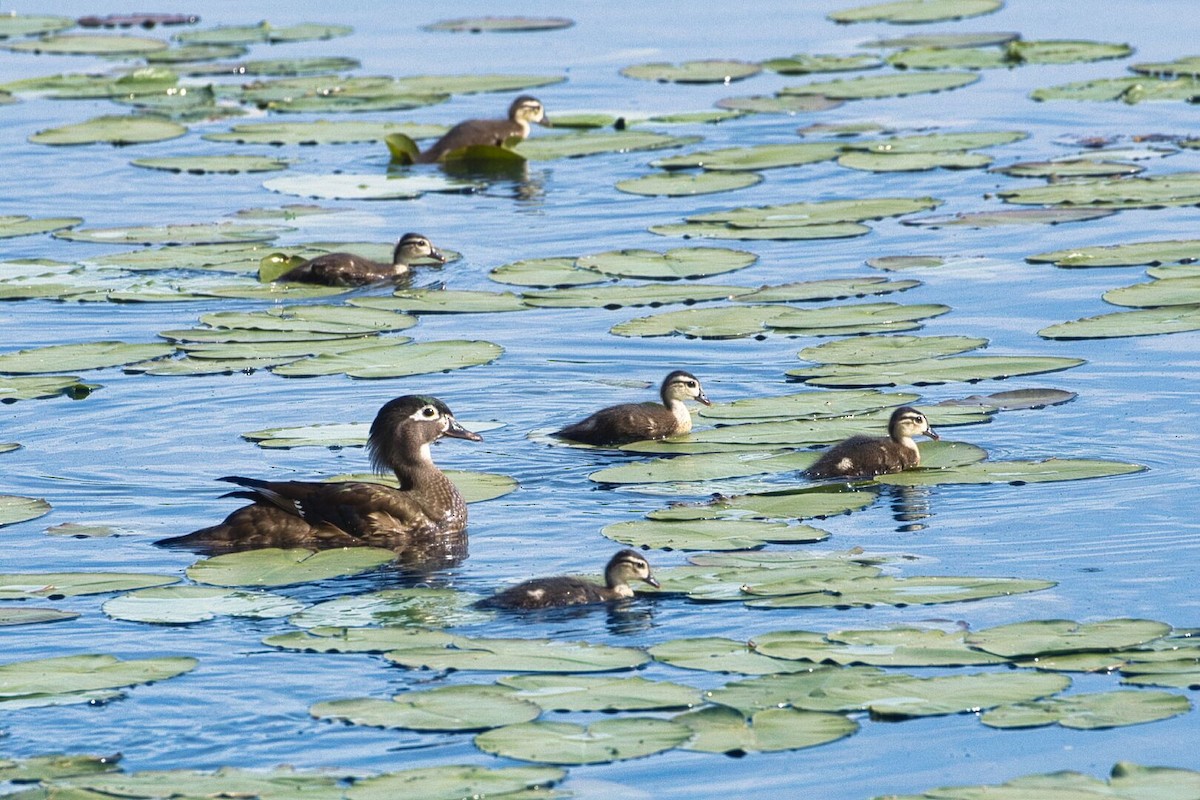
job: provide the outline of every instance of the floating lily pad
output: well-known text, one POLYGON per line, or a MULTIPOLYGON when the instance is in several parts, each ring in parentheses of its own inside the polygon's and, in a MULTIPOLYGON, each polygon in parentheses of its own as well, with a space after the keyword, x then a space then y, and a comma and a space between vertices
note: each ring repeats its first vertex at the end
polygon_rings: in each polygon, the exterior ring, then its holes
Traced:
POLYGON ((980 77, 977 73, 950 72, 931 73, 907 73, 833 80, 786 87, 780 91, 780 95, 821 95, 829 98, 846 100, 869 99, 945 91, 963 87, 979 81, 980 77))
MULTIPOLYGON (((729 403, 721 403, 701 409, 700 416, 707 419, 734 421, 749 421, 775 418, 786 419, 824 418, 855 414, 911 403, 919 399, 916 394, 900 393, 885 394, 876 390, 834 392, 810 391, 776 396, 747 398, 729 403)), ((855 358, 856 347, 843 347, 824 351, 830 355, 819 357, 803 355, 821 348, 807 348, 801 355, 812 360, 829 360, 855 358)), ((834 344, 857 342, 879 337, 861 337, 828 343, 834 344)), ((866 345, 863 352, 870 352, 870 345, 866 345)), ((934 339, 943 337, 927 337, 934 339)))
POLYGON ((759 494, 747 494, 721 498, 701 506, 677 506, 650 512, 648 518, 663 521, 714 519, 762 519, 793 520, 828 517, 859 510, 874 502, 876 496, 872 491, 832 489, 825 487, 811 487, 803 489, 759 494))
POLYGON ((11 403, 23 400, 42 399, 63 396, 76 400, 83 399, 99 388, 99 384, 81 382, 79 378, 74 376, 60 376, 38 377, 0 377, 0 403, 11 403))
POLYGON ((231 63, 195 64, 179 67, 180 73, 191 76, 226 75, 249 76, 304 76, 343 72, 357 69, 362 65, 357 59, 340 56, 318 56, 303 58, 260 59, 231 63))
POLYGON ((217 556, 199 561, 186 570, 188 577, 198 583, 225 587, 242 586, 276 587, 323 580, 357 574, 391 562, 397 556, 392 550, 370 547, 356 547, 331 550, 315 551, 300 548, 288 549, 268 548, 217 556))
POLYGON ((744 642, 722 637, 696 637, 675 639, 652 646, 649 651, 656 661, 683 669, 755 675, 809 670, 810 665, 767 657, 759 653, 744 642))
POLYGON ((807 469, 815 459, 815 454, 807 453, 756 451, 741 452, 689 455, 629 463, 606 468, 589 474, 589 479, 597 483, 635 484, 714 480, 807 469))
POLYGON ((703 704, 701 693, 692 687, 665 681, 654 681, 639 677, 606 677, 546 674, 513 676, 498 679, 497 684, 516 690, 515 696, 536 704, 546 711, 590 711, 609 712, 689 708, 703 704))
POLYGON ((711 171, 751 171, 774 168, 798 166, 835 159, 841 150, 837 145, 822 143, 795 143, 791 144, 776 144, 728 148, 717 150, 697 152, 654 160, 651 165, 660 169, 669 170, 700 168, 711 171))
POLYGON ((161 226, 144 226, 80 229, 60 231, 54 234, 55 238, 77 241, 111 244, 136 244, 195 245, 270 241, 276 238, 280 233, 289 229, 282 226, 254 225, 220 222, 219 223, 173 224, 161 226))
POLYGON ((512 767, 489 769, 477 766, 450 765, 444 766, 403 770, 367 778, 356 777, 352 786, 334 791, 343 791, 348 800, 386 800, 400 796, 413 799, 431 798, 486 797, 497 798, 508 796, 513 798, 558 797, 547 788, 566 777, 565 771, 546 767, 512 767))
POLYGON ((898 216, 919 211, 930 210, 940 205, 942 201, 931 197, 905 198, 864 198, 853 200, 836 200, 816 202, 804 202, 763 206, 750 206, 693 215, 686 218, 689 223, 721 223, 740 228, 788 228, 796 226, 814 226, 835 223, 856 222, 898 216))
POLYGON ((998 47, 945 49, 934 47, 911 48, 892 55, 888 59, 889 63, 901 69, 970 69, 1011 68, 1031 64, 1066 64, 1088 62, 1128 57, 1133 51, 1130 45, 1076 40, 1015 40, 998 47))
MULTIPOLYGON (((234 331, 296 332, 304 335, 300 338, 318 338, 318 333, 340 336, 353 336, 376 332, 404 330, 416 324, 415 318, 385 310, 346 306, 322 305, 277 306, 258 312, 215 312, 203 315, 199 321, 213 328, 234 331)), ((202 335, 201 331, 167 331, 166 338, 187 341, 259 341, 258 337, 241 338, 231 333, 217 334, 210 338, 202 335)), ((277 341, 285 341, 286 337, 280 336, 277 341)))
POLYGON ((762 176, 749 172, 704 172, 697 174, 689 174, 678 172, 661 172, 618 182, 615 187, 620 191, 636 195, 680 197, 717 193, 744 188, 758 184, 762 181, 762 176))
POLYGON ((174 346, 162 344, 133 344, 111 341, 48 346, 0 354, 0 372, 11 374, 37 374, 98 369, 126 364, 141 360, 163 357, 175 351, 174 346))
POLYGON ((1084 730, 1104 729, 1153 722, 1187 713, 1191 708, 1190 702, 1184 696, 1163 692, 1131 691, 1114 691, 1105 693, 1079 694, 1056 698, 1050 698, 994 708, 982 714, 980 721, 989 727, 1009 729, 1039 727, 1056 724, 1066 728, 1084 730))
POLYGON ((1085 101, 1119 101, 1129 104, 1151 101, 1167 101, 1172 100, 1192 102, 1198 94, 1195 81, 1190 77, 1164 79, 1147 76, 1133 76, 1070 83, 1033 91, 1029 96, 1036 101, 1064 100, 1085 101))
POLYGON ((775 96, 739 96, 720 99, 716 104, 720 108, 738 112, 759 113, 791 114, 817 112, 833 109, 843 105, 844 101, 827 98, 819 95, 801 95, 775 96))
POLYGON ((342 374, 356 378, 389 378, 442 372, 490 363, 500 357, 504 348, 486 341, 445 340, 435 342, 386 344, 358 349, 347 353, 322 354, 290 362, 273 368, 275 374, 287 377, 310 377, 319 375, 342 374))
POLYGON ((928 153, 942 153, 971 150, 1007 144, 1028 138, 1028 133, 1017 131, 990 131, 986 132, 937 133, 906 136, 846 143, 843 148, 847 150, 889 155, 928 153))
MULTIPOLYGON (((80 613, 43 608, 28 608, 0 607, 0 627, 42 623, 71 620, 79 617, 80 613)), ((3 762, 0 760, 0 775, 3 771, 3 762)))
POLYGON ((1180 660, 1149 663, 1121 664, 1120 669, 1123 678, 1122 683, 1132 685, 1144 685, 1165 686, 1186 689, 1195 689, 1200 687, 1200 662, 1193 658, 1187 658, 1180 660))
POLYGON ((725 299, 746 291, 745 287, 690 283, 683 285, 650 284, 635 286, 624 285, 525 292, 521 298, 529 305, 539 307, 574 308, 615 308, 633 306, 657 306, 678 303, 690 304, 703 301, 725 299))
POLYGON ((1037 656, 1099 650, 1114 651, 1144 644, 1166 636, 1171 630, 1169 625, 1149 620, 1131 619, 1112 619, 1091 623, 1079 623, 1069 620, 1040 620, 1003 625, 974 632, 968 635, 966 641, 973 647, 1007 657, 1024 656, 1037 656))
POLYGON ((907 578, 881 576, 854 578, 816 583, 806 579, 750 585, 740 589, 747 595, 740 598, 729 597, 720 599, 745 599, 747 606, 761 608, 843 608, 882 605, 902 606, 964 602, 1045 590, 1054 586, 1054 582, 1006 578, 986 578, 939 576, 918 576, 907 578))
POLYGON ((1200 330, 1200 306, 1172 306, 1106 314, 1049 326, 1038 331, 1039 336, 1050 339, 1076 339, 1109 338, 1156 335, 1200 330))
POLYGON ((62 523, 47 528, 45 532, 49 535, 77 538, 100 538, 114 535, 117 531, 109 526, 99 525, 91 525, 76 523, 62 523))
POLYGON ((1193 277, 1181 277, 1158 280, 1110 290, 1102 295, 1105 301, 1115 305, 1140 308, 1188 305, 1200 305, 1200 279, 1193 277))
POLYGON ((1058 160, 1021 162, 1004 167, 995 168, 991 171, 1016 177, 1051 178, 1058 179, 1084 177, 1117 177, 1134 175, 1144 171, 1143 167, 1133 163, 1084 158, 1073 158, 1058 160))
POLYGON ((247 144, 298 145, 337 144, 382 141, 391 133, 402 133, 415 139, 439 136, 447 130, 445 126, 424 124, 378 121, 348 121, 317 120, 310 122, 263 122, 234 125, 229 132, 204 134, 201 138, 212 141, 247 144))
POLYGON ((183 136, 187 131, 186 127, 163 117, 143 116, 107 115, 94 118, 85 122, 42 130, 28 137, 30 142, 49 145, 69 145, 103 143, 118 145, 127 145, 168 140, 183 136))
POLYGON ((771 286, 765 286, 755 291, 739 294, 733 299, 737 302, 791 302, 832 300, 885 294, 898 291, 903 291, 921 285, 918 281, 905 280, 891 281, 884 278, 866 278, 824 279, 771 286))
MULTIPOLYGON (((803 349, 799 354, 801 359, 826 364, 861 365, 873 364, 885 365, 960 354, 983 347, 989 342, 985 339, 962 336, 933 336, 923 337, 898 335, 894 336, 870 336, 838 340, 803 349)), ((795 395, 801 398, 815 396, 809 395, 795 395)), ((874 399, 880 395, 866 395, 874 399)))
POLYGON ((495 313, 528 310, 520 297, 511 292, 492 292, 442 289, 410 290, 400 289, 391 296, 354 299, 351 304, 356 307, 418 313, 495 313))
POLYGON ((1129 178, 1114 180, 1085 180, 1061 182, 1045 186, 997 192, 998 196, 1006 202, 1016 204, 1094 206, 1113 208, 1136 208, 1184 205, 1200 205, 1200 172, 1182 172, 1143 178, 1129 178))
POLYGON ((1143 472, 1147 468, 1141 465, 1093 459, 1048 459, 1043 461, 1011 461, 983 462, 945 469, 914 470, 876 477, 877 482, 900 486, 925 486, 951 484, 1005 483, 1016 485, 1031 483, 1078 480, 1143 472))
POLYGON ((239 45, 212 45, 194 44, 173 47, 148 54, 144 57, 149 64, 163 64, 190 63, 230 58, 236 58, 246 53, 246 47, 239 45))
POLYGON ((513 74, 466 73, 454 75, 437 75, 407 76, 397 80, 396 85, 404 91, 421 94, 467 94, 487 92, 509 92, 532 89, 564 82, 567 77, 560 75, 513 74))
POLYGON ((8 495, 0 495, 0 527, 27 521, 46 515, 51 509, 51 505, 43 499, 8 495))
POLYGON ((0 665, 0 697, 13 698, 30 695, 78 692, 132 686, 171 678, 189 671, 197 665, 196 659, 184 657, 167 657, 131 660, 122 660, 110 655, 76 655, 35 660, 10 662, 0 665))
POLYGON ((169 586, 138 590, 109 600, 102 607, 103 611, 112 618, 130 621, 163 624, 184 624, 210 620, 220 616, 229 616, 267 619, 287 616, 302 609, 304 604, 287 597, 270 593, 233 590, 201 586, 169 586))
POLYGON ((746 241, 762 240, 795 241, 843 238, 850 238, 867 234, 871 229, 864 225, 856 223, 840 223, 799 225, 791 227, 738 227, 720 223, 689 223, 680 224, 656 225, 647 228, 652 233, 664 236, 681 236, 685 238, 705 238, 746 241))
POLYGON ((587 131, 555 136, 542 136, 524 140, 515 149, 516 153, 532 161, 542 161, 563 158, 571 158, 608 153, 624 153, 686 146, 699 141, 699 137, 674 136, 647 131, 587 131))
POLYGON ((538 639, 492 639, 455 637, 449 646, 416 647, 389 651, 384 656, 389 660, 411 669, 500 671, 509 672, 602 672, 636 668, 650 659, 641 649, 569 641, 538 639))
POLYGON ((762 62, 763 67, 772 71, 786 75, 850 71, 873 69, 882 65, 882 61, 876 56, 864 54, 846 55, 815 55, 799 53, 786 58, 775 58, 762 62))
POLYGON ((862 365, 827 365, 789 370, 786 374, 809 385, 832 387, 860 387, 906 385, 927 385, 959 381, 974 382, 991 379, 1001 379, 1020 375, 1039 374, 1069 369, 1086 363, 1081 359, 1041 356, 959 356, 951 358, 933 358, 892 363, 873 363, 862 365))
POLYGON ((1076 397, 1076 393, 1055 389, 1043 389, 1033 388, 1000 392, 984 395, 975 395, 942 401, 934 407, 970 407, 993 408, 1001 411, 1025 409, 1036 409, 1068 402, 1076 397))
POLYGON ((374 625, 436 628, 457 626, 488 620, 491 615, 474 609, 471 604, 479 598, 468 593, 449 589, 419 588, 393 589, 338 598, 319 603, 289 617, 289 623, 302 628, 352 627, 374 625))
POLYGON ((728 707, 712 706, 675 717, 674 721, 688 725, 694 736, 684 749, 703 752, 740 756, 750 752, 777 752, 817 746, 849 736, 858 731, 858 724, 842 715, 798 710, 790 708, 767 709, 753 713, 748 720, 741 712, 728 707))
POLYGON ((664 252, 640 249, 619 250, 582 257, 575 262, 578 267, 621 277, 632 277, 655 280, 705 277, 735 271, 754 264, 758 259, 757 255, 746 251, 718 248, 689 247, 677 248, 664 252))
POLYGON ((1003 6, 1002 0, 900 0, 896 2, 889 2, 868 5, 832 12, 826 16, 833 21, 844 24, 873 21, 897 24, 917 24, 960 19, 984 15, 997 11, 1003 6))
POLYGON ((209 29, 189 31, 177 34, 174 38, 182 42, 205 44, 250 44, 262 42, 270 42, 274 43, 322 40, 345 36, 353 32, 353 28, 343 25, 307 23, 276 27, 264 21, 258 25, 236 26, 221 26, 209 29))
POLYGON ((397 694, 390 700, 367 698, 345 699, 318 703, 309 708, 311 715, 319 719, 339 720, 358 725, 426 731, 477 731, 531 721, 539 716, 542 710, 538 705, 518 697, 511 691, 494 686, 460 685, 397 694))
POLYGON ((12 238, 55 231, 73 227, 83 222, 82 218, 74 217, 48 218, 34 219, 24 215, 8 215, 0 217, 0 239, 7 238, 12 238))
POLYGON ((893 172, 922 171, 934 169, 969 169, 985 167, 992 163, 991 157, 982 154, 961 152, 908 153, 895 155, 869 152, 852 152, 841 155, 837 160, 839 165, 848 168, 876 172, 893 172))
POLYGON ((66 597, 127 591, 171 584, 178 581, 177 577, 138 573, 64 572, 60 573, 0 573, 0 600, 23 600, 35 598, 59 599, 66 597))
POLYGON ((642 757, 674 748, 688 740, 693 734, 688 727, 672 721, 652 718, 624 717, 602 720, 587 727, 571 723, 533 722, 500 728, 477 735, 474 740, 477 747, 491 754, 519 760, 561 765, 599 764, 642 757))
POLYGON ((1186 240, 1161 240, 1114 245, 1085 247, 1047 252, 1025 257, 1027 261, 1035 263, 1051 263, 1060 267, 1111 267, 1166 264, 1175 263, 1190 263, 1200 259, 1200 240, 1186 240))
POLYGON ((412 199, 429 192, 448 192, 453 193, 470 192, 477 188, 477 184, 435 175, 393 175, 340 173, 329 175, 299 175, 276 178, 264 182, 264 188, 280 193, 327 200, 344 199, 377 200, 400 199, 412 199))
POLYGON ((503 265, 492 270, 488 275, 492 280, 502 283, 522 286, 556 288, 589 285, 611 281, 612 277, 595 271, 582 269, 577 266, 575 257, 552 257, 546 258, 522 260, 503 265))
POLYGON ((1072 222, 1085 221, 1111 216, 1115 211, 1107 209, 1079 209, 1060 207, 1059 208, 1007 209, 993 211, 960 213, 950 215, 903 219, 900 224, 935 229, 951 227, 986 228, 1008 225, 1021 225, 1044 224, 1054 225, 1072 222))
POLYGON ((983 47, 991 45, 1001 45, 1020 39, 1020 34, 1012 32, 980 33, 926 33, 881 39, 865 43, 862 47, 879 48, 946 48, 983 47))
POLYGON ((8 13, 0 17, 0 39, 48 34, 73 27, 76 21, 69 17, 45 15, 20 15, 13 13, 8 13))
POLYGON ((296 631, 266 637, 263 641, 264 645, 299 651, 325 653, 382 653, 391 651, 429 648, 453 644, 461 638, 438 631, 408 626, 388 626, 376 628, 364 628, 319 627, 306 631, 296 631))
POLYGON ((756 652, 775 658, 800 660, 819 663, 860 664, 875 666, 905 666, 922 667, 975 665, 1004 663, 1004 658, 970 648, 964 642, 966 631, 945 632, 937 629, 893 628, 882 630, 839 631, 823 635, 808 631, 779 631, 754 636, 752 642, 756 652))
POLYGON ((76 55, 129 56, 144 54, 167 49, 168 43, 160 39, 119 35, 85 34, 63 34, 46 36, 36 39, 18 41, 5 45, 7 49, 18 52, 76 55))
POLYGON ((716 60, 687 61, 680 64, 654 63, 631 66, 621 69, 619 73, 630 78, 651 81, 701 84, 706 83, 722 83, 726 84, 753 76, 761 72, 762 67, 756 63, 716 60))
POLYGON ((575 25, 572 20, 560 17, 486 16, 445 20, 423 26, 423 30, 436 31, 480 33, 484 32, 526 32, 564 29, 575 25))
POLYGON ((222 155, 224 156, 177 156, 135 159, 131 162, 134 166, 180 173, 200 174, 211 173, 247 173, 277 171, 287 168, 288 162, 282 160, 261 156, 222 155))
POLYGON ((655 549, 692 551, 701 550, 718 551, 748 549, 762 546, 768 543, 810 543, 826 540, 829 536, 828 532, 806 525, 789 525, 784 523, 729 519, 678 521, 640 520, 611 524, 600 530, 604 536, 627 545, 655 549))

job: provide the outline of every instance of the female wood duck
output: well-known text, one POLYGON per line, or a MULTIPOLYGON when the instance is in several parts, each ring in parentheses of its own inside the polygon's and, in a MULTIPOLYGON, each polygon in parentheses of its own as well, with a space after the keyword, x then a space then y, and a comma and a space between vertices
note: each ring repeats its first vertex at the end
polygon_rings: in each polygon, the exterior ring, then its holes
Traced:
POLYGON ((462 427, 442 401, 432 397, 412 395, 395 398, 381 408, 371 426, 367 445, 374 468, 380 473, 394 472, 400 488, 365 482, 324 483, 295 481, 275 482, 237 476, 219 479, 245 488, 225 495, 252 500, 252 504, 234 511, 222 523, 159 543, 172 546, 193 547, 219 552, 270 547, 305 547, 321 549, 352 546, 374 546, 401 550, 407 546, 445 534, 461 533, 467 525, 467 508, 459 491, 431 460, 430 445, 443 437, 480 441, 483 437, 462 427))
POLYGON ((503 147, 511 139, 523 140, 529 135, 531 122, 546 126, 550 125, 541 102, 530 95, 521 95, 512 102, 508 111, 507 119, 471 119, 456 124, 427 150, 416 156, 416 163, 434 163, 442 160, 448 152, 475 145, 487 145, 503 147))
POLYGON ((408 274, 411 265, 423 259, 431 259, 439 263, 445 263, 446 258, 423 234, 407 233, 396 243, 391 264, 386 264, 344 252, 339 252, 324 254, 308 260, 276 279, 280 281, 311 283, 332 286, 357 286, 397 279, 408 274))
POLYGON ((912 437, 923 434, 935 440, 939 438, 924 415, 912 407, 905 406, 896 409, 889 418, 888 437, 853 436, 835 445, 823 454, 804 474, 811 478, 848 477, 868 477, 881 474, 899 472, 920 465, 920 452, 912 437))
POLYGON ((692 429, 692 416, 683 401, 695 400, 705 405, 712 405, 695 376, 685 371, 677 370, 669 374, 662 383, 660 390, 662 405, 651 403, 628 403, 604 408, 581 421, 565 427, 554 434, 559 437, 597 446, 619 445, 641 440, 660 439, 687 433, 692 429))
POLYGON ((623 549, 613 556, 605 568, 605 586, 578 577, 562 576, 529 580, 504 590, 477 603, 482 607, 509 609, 542 609, 601 603, 629 599, 635 595, 628 583, 633 580, 640 580, 656 588, 660 585, 652 574, 648 561, 639 553, 630 549, 623 549))

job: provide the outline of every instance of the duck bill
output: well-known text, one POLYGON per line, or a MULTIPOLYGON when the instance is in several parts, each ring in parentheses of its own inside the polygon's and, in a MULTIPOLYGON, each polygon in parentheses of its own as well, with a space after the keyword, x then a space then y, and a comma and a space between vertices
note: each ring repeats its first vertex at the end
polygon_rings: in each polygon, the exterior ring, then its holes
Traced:
POLYGON ((644 578, 644 582, 657 589, 661 588, 661 583, 652 575, 650 575, 644 578))
POLYGON ((549 117, 543 115, 542 119, 537 122, 540 126, 550 128, 555 127, 549 117))
POLYGON ((931 428, 929 428, 925 431, 925 435, 934 440, 939 440, 940 436, 931 428))
POLYGON ((461 439, 478 442, 483 440, 482 436, 465 428, 452 417, 448 419, 449 425, 442 435, 445 437, 461 439))
POLYGON ((428 257, 436 261, 441 264, 447 263, 448 258, 440 251, 435 248, 429 253, 428 257))
POLYGON ((695 399, 704 405, 708 406, 712 406, 713 404, 702 390, 701 392, 695 399))

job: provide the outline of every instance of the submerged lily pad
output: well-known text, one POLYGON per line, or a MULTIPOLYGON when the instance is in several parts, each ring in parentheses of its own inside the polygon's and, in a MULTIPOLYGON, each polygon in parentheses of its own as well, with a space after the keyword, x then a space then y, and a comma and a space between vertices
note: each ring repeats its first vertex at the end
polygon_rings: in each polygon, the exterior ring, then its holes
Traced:
POLYGON ((276 178, 263 182, 264 188, 280 193, 327 200, 348 199, 373 200, 412 199, 428 192, 442 192, 459 193, 470 192, 478 188, 477 184, 437 175, 395 175, 338 173, 329 175, 299 175, 276 178))
POLYGON ((56 599, 76 596, 128 591, 170 584, 179 581, 177 577, 137 573, 73 572, 56 573, 0 573, 0 600, 24 600, 34 598, 47 598, 56 599))
POLYGON ((43 499, 8 495, 0 495, 0 527, 35 519, 48 514, 51 509, 51 505, 43 499))
POLYGON ((620 70, 621 74, 627 77, 641 80, 683 83, 722 83, 726 84, 753 76, 761 72, 762 67, 756 63, 716 60, 687 61, 680 64, 652 63, 626 67, 620 70))
POLYGON ((917 73, 907 73, 833 80, 786 87, 780 91, 780 95, 809 95, 816 94, 831 98, 844 100, 871 99, 945 91, 960 88, 976 82, 981 78, 977 73, 949 72, 939 72, 917 73))
POLYGON ((477 731, 531 721, 541 715, 540 707, 501 687, 473 685, 453 685, 395 695, 391 700, 359 698, 320 702, 309 708, 310 715, 319 719, 339 720, 358 725, 425 731, 477 731))
POLYGON ((200 174, 211 173, 247 173, 276 171, 286 169, 289 163, 282 160, 261 156, 221 155, 223 156, 177 156, 135 159, 131 163, 136 166, 180 173, 200 174))
POLYGON ((244 586, 279 587, 357 574, 391 562, 397 556, 392 550, 370 547, 356 547, 318 551, 296 548, 290 549, 268 548, 217 556, 199 561, 186 569, 188 577, 198 583, 225 587, 244 586))
POLYGON ((111 655, 76 655, 35 660, 10 662, 0 665, 0 697, 8 699, 31 695, 89 691, 130 686, 168 679, 192 670, 199 663, 196 659, 184 657, 169 657, 123 660, 111 655))
POLYGON ((806 525, 789 525, 785 523, 730 519, 678 521, 640 520, 611 524, 600 530, 604 536, 630 546, 655 549, 693 551, 704 550, 714 551, 752 549, 770 543, 811 543, 826 540, 829 536, 828 532, 806 525))
POLYGON ((17 374, 38 374, 88 370, 123 365, 146 359, 158 358, 174 353, 174 345, 148 343, 136 344, 110 341, 57 345, 0 354, 0 373, 17 374))
POLYGON ((1166 692, 1128 691, 1078 694, 1057 698, 1048 698, 994 708, 982 714, 980 721, 989 727, 1009 729, 1038 727, 1055 724, 1071 729, 1086 730, 1104 729, 1153 722, 1187 713, 1192 706, 1186 697, 1166 692))
POLYGON ((1184 305, 1116 312, 1048 326, 1037 332, 1039 336, 1049 339, 1075 339, 1114 338, 1156 335, 1200 330, 1200 306, 1184 305))
POLYGON ((694 736, 684 749, 703 752, 740 756, 750 752, 777 752, 817 746, 852 735, 858 730, 858 723, 840 714, 803 711, 791 708, 765 709, 754 713, 748 718, 735 709, 721 706, 712 706, 675 717, 674 721, 688 725, 694 736))
POLYGON ((756 185, 762 181, 762 176, 749 172, 704 172, 697 174, 689 174, 678 172, 661 172, 618 182, 615 187, 620 191, 632 194, 648 196, 666 196, 673 197, 702 195, 730 191, 756 185))
POLYGON ((653 280, 670 280, 705 277, 734 271, 750 266, 758 260, 757 255, 746 251, 721 248, 689 247, 676 248, 663 252, 641 249, 631 249, 614 251, 581 257, 575 262, 578 267, 620 277, 632 277, 653 280))
POLYGON ((586 726, 562 722, 532 722, 500 728, 477 735, 474 740, 477 747, 491 754, 519 760, 562 765, 599 764, 642 757, 674 748, 688 740, 693 734, 688 727, 672 721, 652 718, 623 717, 603 720, 586 726))
POLYGON ((80 123, 42 130, 30 136, 29 142, 50 145, 72 145, 102 143, 117 145, 127 145, 168 140, 183 136, 187 131, 186 127, 163 117, 144 115, 105 115, 80 123))
POLYGON ((867 5, 832 12, 826 16, 833 21, 844 24, 873 21, 897 24, 915 24, 954 20, 984 15, 994 12, 1003 6, 1003 0, 898 0, 898 1, 867 5))
POLYGON ((497 684, 517 690, 515 696, 534 703, 548 711, 593 711, 606 712, 689 708, 703 704, 700 691, 689 686, 665 681, 654 681, 639 677, 612 677, 576 675, 537 674, 513 676, 498 679, 497 684))

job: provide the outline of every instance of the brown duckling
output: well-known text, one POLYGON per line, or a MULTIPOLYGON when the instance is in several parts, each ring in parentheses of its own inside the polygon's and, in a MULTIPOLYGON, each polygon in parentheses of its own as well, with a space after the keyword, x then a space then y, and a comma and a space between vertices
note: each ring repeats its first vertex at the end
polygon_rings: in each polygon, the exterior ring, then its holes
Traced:
POLYGON ((654 403, 630 403, 608 407, 596 412, 585 419, 557 431, 554 436, 597 446, 619 445, 641 440, 660 439, 687 433, 692 429, 692 416, 683 401, 695 400, 705 405, 712 405, 696 377, 686 371, 676 370, 665 377, 660 389, 662 405, 654 403))
POLYGON ((356 286, 397 279, 408 274, 412 265, 422 259, 431 259, 444 264, 447 259, 426 237, 418 233, 407 233, 396 243, 391 264, 382 263, 344 252, 327 253, 308 260, 276 279, 280 281, 311 283, 332 286, 356 286))
POLYGON ((442 160, 448 152, 475 145, 503 146, 511 139, 523 140, 529 135, 531 122, 549 127, 542 103, 530 95, 521 95, 511 103, 506 119, 471 119, 458 123, 426 150, 416 156, 416 163, 434 163, 442 160))
POLYGON ((373 466, 378 473, 394 472, 400 488, 365 482, 328 483, 293 481, 275 482, 243 477, 225 477, 220 479, 245 488, 225 495, 252 500, 252 504, 234 511, 220 524, 159 542, 163 545, 200 548, 216 552, 272 547, 307 547, 320 549, 367 545, 401 550, 414 542, 465 530, 468 510, 460 493, 448 477, 437 468, 430 455, 430 445, 443 437, 480 441, 483 437, 462 427, 444 402, 433 397, 412 395, 392 399, 381 408, 371 426, 367 445, 373 466))
POLYGON ((660 585, 652 574, 648 561, 639 552, 624 548, 612 557, 605 568, 605 586, 577 577, 564 576, 533 579, 501 591, 477 603, 481 607, 509 609, 542 609, 601 603, 629 599, 635 595, 628 583, 632 580, 640 580, 656 588, 660 585))
POLYGON ((920 466, 920 453, 913 437, 922 434, 936 440, 938 436, 922 413, 911 407, 905 406, 896 409, 891 415, 888 426, 889 437, 853 436, 835 445, 823 454, 804 474, 810 478, 851 477, 868 477, 881 474, 898 472, 920 466))

